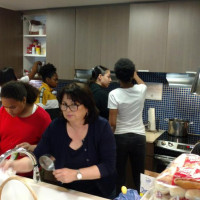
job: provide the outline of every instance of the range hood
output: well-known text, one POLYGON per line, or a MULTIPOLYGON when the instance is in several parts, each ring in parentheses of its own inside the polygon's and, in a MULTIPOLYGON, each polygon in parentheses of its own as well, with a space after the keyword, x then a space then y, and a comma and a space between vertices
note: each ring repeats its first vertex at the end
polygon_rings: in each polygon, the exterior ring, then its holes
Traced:
POLYGON ((191 93, 196 95, 200 95, 200 69, 199 67, 197 74, 196 72, 196 76, 195 76, 193 84, 192 83, 191 93))
MULTIPOLYGON (((75 71, 74 80, 80 82, 86 83, 90 78, 92 74, 92 69, 75 69, 75 71)), ((112 70, 111 72, 111 76, 112 82, 117 82, 117 80, 115 76, 115 74, 112 70)))
POLYGON ((80 82, 86 83, 88 81, 92 74, 92 70, 86 69, 75 69, 75 71, 74 80, 80 82))
POLYGON ((167 82, 168 80, 169 87, 178 87, 187 88, 191 88, 195 78, 196 72, 189 72, 187 73, 167 73, 166 76, 167 82))
MULTIPOLYGON (((172 87, 191 88, 191 93, 193 94, 200 95, 200 68, 199 71, 196 73, 197 72, 178 73, 169 73, 165 74, 166 79, 164 78, 167 84, 168 81, 169 87, 172 87)), ((75 73, 74 78, 75 81, 83 82, 87 82, 90 77, 91 77, 92 71, 91 69, 75 69, 75 73)), ((152 75, 152 72, 143 71, 139 71, 140 75, 143 79, 144 81, 151 82, 156 82, 154 81, 149 81, 149 78, 154 75, 152 75), (141 75, 145 75, 144 77, 141 75), (148 77, 148 81, 146 80, 148 77)), ((117 82, 117 80, 113 71, 111 71, 111 74, 112 82, 117 82)), ((156 73, 158 77, 158 74, 164 74, 162 73, 156 73)), ((162 77, 162 81, 164 81, 163 79, 162 77)))

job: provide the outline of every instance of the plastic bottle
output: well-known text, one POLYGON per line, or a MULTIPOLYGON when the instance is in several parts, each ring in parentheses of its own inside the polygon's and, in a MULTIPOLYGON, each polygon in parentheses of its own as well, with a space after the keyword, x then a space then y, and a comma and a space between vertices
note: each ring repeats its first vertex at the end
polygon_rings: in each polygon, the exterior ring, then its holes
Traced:
POLYGON ((39 55, 41 54, 41 48, 38 44, 36 47, 36 54, 39 55))
POLYGON ((32 45, 32 54, 35 54, 36 52, 35 45, 32 45))

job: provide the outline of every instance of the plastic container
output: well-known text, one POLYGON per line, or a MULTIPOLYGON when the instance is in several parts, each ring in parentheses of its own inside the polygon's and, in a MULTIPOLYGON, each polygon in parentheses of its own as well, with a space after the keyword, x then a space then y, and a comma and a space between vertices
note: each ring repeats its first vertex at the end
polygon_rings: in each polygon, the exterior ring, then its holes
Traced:
POLYGON ((32 45, 32 54, 35 54, 36 52, 36 50, 35 45, 32 45))
POLYGON ((41 48, 38 44, 36 47, 36 54, 39 55, 41 54, 41 48))

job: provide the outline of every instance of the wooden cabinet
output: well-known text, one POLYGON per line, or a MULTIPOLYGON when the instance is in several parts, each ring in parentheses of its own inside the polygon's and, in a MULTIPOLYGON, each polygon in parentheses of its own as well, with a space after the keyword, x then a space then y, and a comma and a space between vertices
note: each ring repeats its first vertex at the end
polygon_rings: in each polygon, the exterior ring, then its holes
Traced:
POLYGON ((57 74, 58 72, 59 79, 73 79, 74 75, 74 70, 75 48, 75 9, 70 9, 65 8, 67 9, 62 9, 48 10, 47 13, 47 19, 48 17, 47 24, 47 62, 54 64, 57 69, 57 74))
POLYGON ((104 14, 104 8, 102 7, 94 7, 88 8, 77 8, 76 11, 76 33, 75 54, 75 68, 78 69, 90 69, 95 66, 100 64, 101 62, 101 41, 103 25, 102 24, 102 17, 104 14))
POLYGON ((145 166, 145 170, 153 171, 154 169, 153 170, 154 166, 154 144, 152 143, 148 143, 147 141, 146 146, 146 151, 145 166))
MULTIPOLYGON (((185 73, 185 71, 197 71, 200 61, 200 39, 199 35, 200 31, 200 2, 192 0, 190 1, 180 1, 154 2, 135 4, 137 3, 127 4, 111 5, 84 7, 56 9, 52 9, 37 11, 26 11, 26 15, 33 15, 41 16, 42 11, 47 18, 46 25, 47 32, 46 41, 46 61, 55 65, 58 70, 59 79, 73 79, 74 75, 74 69, 90 69, 99 64, 103 65, 113 70, 115 62, 122 57, 129 57, 136 65, 136 70, 148 70, 151 72, 172 72, 185 73)), ((36 57, 24 56, 24 68, 30 68, 36 57)), ((24 36, 24 46, 31 39, 30 37, 24 36)), ((24 55, 26 50, 24 47, 24 55)))
POLYGON ((168 14, 168 3, 149 3, 147 4, 143 3, 141 4, 132 4, 130 7, 129 35, 128 50, 128 55, 131 60, 135 63, 138 70, 148 70, 152 72, 166 72, 165 65, 166 48, 167 40, 168 14))
POLYGON ((21 12, 18 12, 0 8, 0 31, 1 35, 0 40, 1 47, 0 50, 0 69, 2 69, 9 66, 14 68, 15 72, 18 77, 22 77, 22 69, 23 59, 22 52, 23 42, 22 38, 23 32, 23 27, 21 19, 22 15, 21 12))
POLYGON ((200 22, 199 24, 200 18, 200 1, 184 1, 182 2, 170 2, 169 13, 169 17, 168 38, 167 42, 166 63, 166 68, 168 72, 180 72, 184 73, 187 71, 197 71, 197 69, 200 65, 200 22))
POLYGON ((128 32, 129 10, 129 5, 119 5, 115 6, 107 6, 97 7, 77 8, 76 11, 76 33, 75 56, 75 69, 90 69, 99 64, 103 65, 113 70, 114 63, 121 57, 127 57, 128 48, 128 32))
POLYGON ((105 10, 105 14, 103 17, 103 29, 102 33, 101 52, 101 64, 112 70, 114 69, 114 65, 117 61, 119 59, 128 57, 128 48, 129 20, 130 6, 128 5, 118 5, 116 6, 109 6, 105 7, 104 12, 105 10))
POLYGON ((199 67, 200 59, 200 39, 199 35, 200 31, 200 1, 174 1, 172 2, 166 2, 134 4, 130 6, 129 40, 128 56, 135 62, 137 69, 145 69, 157 72, 169 72, 184 73, 187 71, 197 71, 197 67, 199 67))

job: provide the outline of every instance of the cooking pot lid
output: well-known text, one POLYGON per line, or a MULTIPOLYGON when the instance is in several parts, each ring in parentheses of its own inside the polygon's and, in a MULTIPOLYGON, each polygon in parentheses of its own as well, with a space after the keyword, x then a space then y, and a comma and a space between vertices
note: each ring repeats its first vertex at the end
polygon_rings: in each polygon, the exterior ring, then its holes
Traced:
POLYGON ((176 118, 172 119, 169 119, 169 121, 182 122, 189 122, 189 120, 185 120, 176 118))

